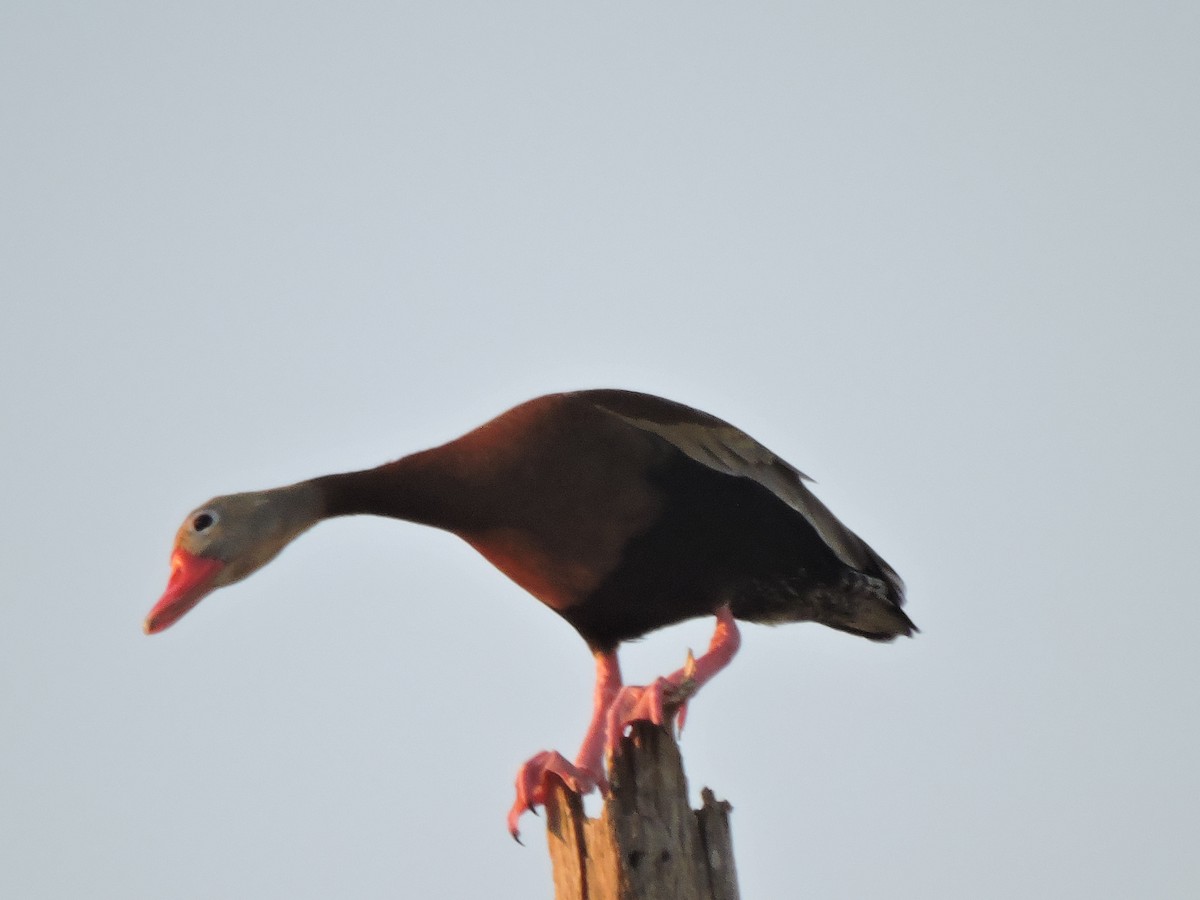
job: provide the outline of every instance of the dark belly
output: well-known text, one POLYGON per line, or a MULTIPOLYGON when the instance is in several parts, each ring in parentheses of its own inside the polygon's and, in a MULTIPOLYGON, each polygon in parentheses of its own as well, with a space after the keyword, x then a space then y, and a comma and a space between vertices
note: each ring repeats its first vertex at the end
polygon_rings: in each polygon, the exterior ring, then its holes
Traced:
POLYGON ((650 480, 664 501, 659 515, 650 527, 626 542, 617 565, 598 586, 577 603, 559 611, 593 647, 607 648, 661 627, 711 613, 728 602, 738 618, 753 621, 792 621, 806 617, 814 593, 838 585, 847 571, 804 518, 765 487, 749 479, 725 475, 675 453, 650 473, 650 480))

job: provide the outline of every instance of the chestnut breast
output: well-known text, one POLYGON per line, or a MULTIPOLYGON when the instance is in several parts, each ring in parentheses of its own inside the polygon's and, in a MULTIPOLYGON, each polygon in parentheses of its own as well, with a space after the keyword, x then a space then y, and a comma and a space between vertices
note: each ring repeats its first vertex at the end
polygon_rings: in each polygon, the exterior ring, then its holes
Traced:
POLYGON ((560 611, 582 602, 619 566, 625 546, 651 526, 662 510, 663 497, 647 478, 647 472, 671 450, 655 437, 633 427, 586 400, 567 394, 540 398, 517 407, 436 451, 455 471, 469 512, 463 516, 464 526, 451 528, 509 577, 547 605, 560 611))

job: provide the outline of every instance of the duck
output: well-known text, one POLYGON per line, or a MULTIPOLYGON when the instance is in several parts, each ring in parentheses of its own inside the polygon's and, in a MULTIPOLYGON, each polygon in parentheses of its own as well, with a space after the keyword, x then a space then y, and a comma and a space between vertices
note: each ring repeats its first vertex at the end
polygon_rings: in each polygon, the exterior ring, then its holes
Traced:
POLYGON ((346 516, 372 515, 430 526, 455 534, 575 629, 594 658, 596 678, 589 724, 574 760, 550 749, 536 753, 518 769, 507 829, 519 840, 519 817, 546 802, 552 775, 577 792, 609 791, 605 765, 634 721, 683 725, 689 699, 731 661, 742 643, 738 622, 769 624, 812 622, 872 641, 887 642, 918 631, 904 610, 905 585, 894 569, 811 492, 808 477, 743 431, 714 415, 649 394, 612 388, 550 394, 524 402, 448 443, 368 469, 325 475, 285 486, 215 497, 189 512, 175 535, 166 590, 143 621, 144 632, 154 635, 172 626, 209 594, 247 578, 317 523, 346 516), (685 620, 712 616, 716 624, 707 650, 647 685, 625 685, 617 656, 620 644, 685 620))

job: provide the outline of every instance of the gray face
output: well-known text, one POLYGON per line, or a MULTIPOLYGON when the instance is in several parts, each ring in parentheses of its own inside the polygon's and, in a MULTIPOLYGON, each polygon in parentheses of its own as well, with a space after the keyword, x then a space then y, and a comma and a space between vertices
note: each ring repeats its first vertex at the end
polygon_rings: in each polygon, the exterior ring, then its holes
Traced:
POLYGON ((177 533, 176 546, 196 556, 218 560, 225 563, 213 587, 231 584, 246 577, 270 561, 293 539, 315 522, 315 501, 310 492, 294 487, 229 495, 213 498, 189 514, 177 533))

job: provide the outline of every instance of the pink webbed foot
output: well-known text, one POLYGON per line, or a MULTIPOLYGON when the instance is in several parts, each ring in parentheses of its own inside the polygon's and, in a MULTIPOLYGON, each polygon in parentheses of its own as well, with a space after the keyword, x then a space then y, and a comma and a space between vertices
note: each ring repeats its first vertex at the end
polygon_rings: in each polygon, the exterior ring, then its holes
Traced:
POLYGON ((606 794, 609 788, 604 775, 603 750, 614 755, 626 730, 633 722, 647 720, 662 726, 671 714, 677 714, 679 727, 683 726, 687 702, 701 686, 727 665, 737 651, 740 640, 735 620, 727 605, 715 611, 718 622, 707 652, 697 660, 689 651, 685 665, 679 670, 644 687, 623 687, 615 649, 595 651, 597 676, 592 718, 575 764, 556 752, 544 751, 534 756, 521 768, 516 780, 516 800, 508 815, 508 829, 519 842, 519 818, 526 811, 535 811, 536 805, 545 805, 549 795, 547 777, 557 774, 571 790, 583 794, 598 786, 606 794))
POLYGON ((615 650, 595 651, 596 677, 592 717, 575 762, 570 762, 558 752, 546 751, 537 754, 524 764, 518 773, 516 781, 516 800, 508 815, 507 821, 510 834, 519 841, 519 818, 526 811, 536 812, 535 806, 545 804, 549 794, 547 777, 555 774, 572 790, 581 794, 589 792, 595 787, 607 794, 609 788, 604 771, 603 747, 605 714, 621 686, 620 670, 615 650))
POLYGON ((717 625, 707 651, 698 660, 689 652, 684 667, 667 676, 659 678, 646 687, 626 686, 620 690, 607 712, 606 749, 610 755, 615 754, 628 727, 636 721, 648 721, 660 726, 664 725, 672 712, 677 713, 677 727, 681 732, 686 718, 687 703, 699 688, 729 664, 741 644, 735 618, 727 605, 716 610, 717 625))
POLYGON ((516 799, 507 817, 508 831, 519 844, 519 818, 526 811, 536 813, 536 805, 544 806, 549 798, 548 776, 556 775, 573 791, 584 795, 596 787, 607 794, 608 784, 603 774, 586 767, 577 766, 555 751, 542 751, 526 762, 519 771, 515 782, 516 799))
POLYGON ((666 724, 672 716, 676 717, 677 732, 682 732, 686 717, 687 701, 699 687, 693 679, 695 662, 689 651, 688 660, 684 668, 670 676, 658 678, 646 686, 624 686, 607 711, 606 750, 610 756, 615 754, 628 729, 634 722, 648 721, 658 726, 666 724))

